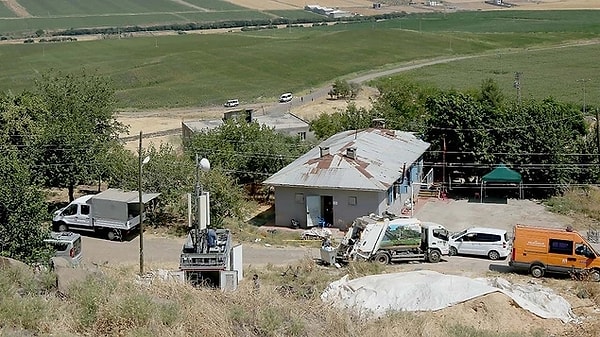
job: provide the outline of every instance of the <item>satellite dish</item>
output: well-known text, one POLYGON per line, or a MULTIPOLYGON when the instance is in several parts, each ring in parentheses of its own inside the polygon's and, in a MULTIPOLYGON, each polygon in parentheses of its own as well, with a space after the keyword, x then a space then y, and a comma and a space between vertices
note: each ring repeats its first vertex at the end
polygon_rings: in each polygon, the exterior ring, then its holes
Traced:
POLYGON ((210 169, 210 163, 208 159, 204 158, 203 157, 200 161, 199 166, 201 170, 205 171, 209 171, 210 169))

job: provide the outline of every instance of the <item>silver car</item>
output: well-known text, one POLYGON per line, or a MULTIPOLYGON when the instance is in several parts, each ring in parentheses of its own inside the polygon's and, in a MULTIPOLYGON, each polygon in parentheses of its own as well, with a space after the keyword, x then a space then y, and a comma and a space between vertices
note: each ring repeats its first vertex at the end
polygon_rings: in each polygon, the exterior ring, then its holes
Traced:
POLYGON ((43 240, 55 249, 55 258, 61 258, 67 261, 72 267, 78 266, 81 262, 82 256, 81 235, 76 233, 68 232, 51 232, 49 239, 43 240))

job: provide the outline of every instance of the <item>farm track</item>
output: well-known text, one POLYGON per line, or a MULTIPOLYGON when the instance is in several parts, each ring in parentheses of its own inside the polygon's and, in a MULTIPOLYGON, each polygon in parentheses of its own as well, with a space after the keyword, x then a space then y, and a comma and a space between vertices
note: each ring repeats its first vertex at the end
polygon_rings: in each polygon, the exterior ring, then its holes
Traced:
POLYGON ((22 6, 15 0, 2 0, 2 1, 7 8, 13 12, 20 18, 28 18, 33 16, 22 6))

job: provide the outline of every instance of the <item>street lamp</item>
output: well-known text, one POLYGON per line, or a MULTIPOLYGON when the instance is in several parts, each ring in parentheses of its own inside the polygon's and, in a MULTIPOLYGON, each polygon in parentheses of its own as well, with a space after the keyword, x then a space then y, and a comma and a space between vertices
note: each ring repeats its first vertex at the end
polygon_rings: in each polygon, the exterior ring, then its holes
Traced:
POLYGON ((208 159, 204 158, 200 159, 197 153, 196 156, 196 184, 195 188, 196 200, 196 215, 195 244, 197 249, 199 241, 200 235, 202 210, 201 203, 201 195, 203 194, 202 187, 200 180, 200 171, 206 172, 210 170, 210 163, 208 159))
POLYGON ((139 207, 139 214, 140 218, 139 229, 139 238, 140 242, 139 249, 139 260, 140 276, 143 276, 144 272, 144 267, 143 244, 143 236, 144 228, 143 224, 144 206, 142 195, 142 167, 150 161, 150 156, 146 156, 146 157, 142 159, 142 131, 140 131, 139 144, 139 159, 138 191, 139 207))

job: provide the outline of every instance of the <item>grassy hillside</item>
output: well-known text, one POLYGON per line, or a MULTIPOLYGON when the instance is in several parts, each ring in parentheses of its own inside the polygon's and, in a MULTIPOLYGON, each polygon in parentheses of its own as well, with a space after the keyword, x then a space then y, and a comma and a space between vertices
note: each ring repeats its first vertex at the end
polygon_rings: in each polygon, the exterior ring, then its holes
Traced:
MULTIPOLYGON (((491 13, 480 12, 425 16, 410 16, 402 19, 304 28, 281 29, 225 34, 192 34, 173 36, 154 36, 148 33, 148 37, 113 39, 89 42, 14 44, 0 46, 0 61, 4 68, 0 75, 0 90, 17 92, 29 88, 38 74, 51 68, 69 71, 85 67, 113 77, 121 107, 136 108, 186 107, 219 104, 233 96, 248 102, 272 102, 279 93, 286 91, 297 92, 330 83, 333 79, 370 70, 408 64, 416 60, 453 57, 459 55, 483 55, 474 59, 415 70, 408 76, 444 87, 477 87, 483 78, 492 77, 511 95, 514 72, 523 72, 523 98, 552 96, 577 103, 582 100, 576 78, 600 78, 600 69, 592 63, 598 51, 596 45, 555 48, 569 41, 594 39, 600 31, 600 14, 596 17, 577 11, 535 13, 523 12, 497 12, 491 13), (485 25, 496 16, 507 23, 497 26, 485 25), (534 31, 550 27, 560 27, 561 32, 541 33, 534 31), (420 25, 422 31, 405 29, 420 25), (490 27, 497 27, 497 32, 489 32, 490 27), (422 22, 425 18, 430 21, 425 26, 422 22), (539 21, 545 22, 546 26, 539 26, 539 21), (556 49, 539 50, 551 46, 556 49), (575 21, 580 13, 581 21, 575 21)), ((596 104, 598 98, 592 94, 595 83, 589 81, 588 104, 596 104)), ((222 15, 223 12, 198 12, 192 15, 222 15)), ((161 14, 150 14, 157 20, 161 20, 161 14)), ((110 25, 109 16, 103 21, 110 25)))
MULTIPOLYGON (((119 336, 325 336, 335 337, 364 336, 398 337, 439 336, 465 337, 474 336, 500 337, 519 336, 548 336, 550 329, 564 329, 564 335, 577 335, 579 330, 573 325, 563 325, 556 321, 546 321, 527 313, 500 295, 488 295, 466 303, 457 305, 448 312, 394 313, 375 320, 330 306, 322 302, 319 297, 329 282, 339 279, 346 271, 351 278, 382 272, 376 264, 358 262, 347 269, 339 270, 319 267, 313 261, 305 260, 293 266, 285 267, 268 266, 260 270, 248 269, 245 275, 260 274, 260 286, 257 290, 248 276, 236 292, 224 292, 203 288, 197 289, 179 283, 156 280, 150 284, 136 282, 135 270, 128 268, 110 269, 106 268, 82 281, 72 283, 65 296, 58 295, 50 282, 52 275, 42 275, 40 283, 29 274, 9 269, 0 269, 0 335, 119 336), (516 324, 504 324, 508 318, 516 324)), ((599 332, 596 320, 585 324, 585 332, 592 336, 599 332)), ((586 286, 597 302, 597 284, 586 286)))

